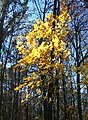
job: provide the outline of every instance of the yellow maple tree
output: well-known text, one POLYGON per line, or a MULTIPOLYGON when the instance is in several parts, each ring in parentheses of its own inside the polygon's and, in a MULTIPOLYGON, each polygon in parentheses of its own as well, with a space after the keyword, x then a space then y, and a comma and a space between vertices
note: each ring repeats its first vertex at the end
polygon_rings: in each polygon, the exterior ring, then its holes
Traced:
POLYGON ((26 35, 26 41, 24 42, 22 42, 22 36, 18 38, 17 46, 16 46, 19 52, 22 56, 22 59, 19 60, 17 65, 15 66, 21 66, 22 68, 21 72, 22 71, 23 71, 30 68, 28 67, 30 66, 34 69, 36 69, 34 73, 34 71, 28 74, 29 75, 25 78, 24 79, 24 83, 26 84, 21 84, 21 85, 15 88, 15 90, 19 90, 20 89, 24 86, 28 86, 31 88, 29 89, 34 89, 35 86, 37 88, 42 85, 41 75, 49 75, 48 77, 48 81, 46 82, 50 83, 52 81, 50 76, 51 72, 53 74, 55 70, 58 70, 59 68, 60 73, 64 71, 65 64, 64 66, 59 60, 61 57, 62 61, 66 61, 70 59, 67 59, 70 54, 70 52, 66 47, 67 41, 68 43, 68 39, 67 37, 69 33, 70 29, 68 24, 71 19, 67 11, 67 8, 62 7, 62 10, 59 16, 55 16, 51 13, 46 17, 46 21, 44 22, 40 20, 37 19, 35 24, 34 25, 34 29, 26 35), (53 50, 53 54, 54 58, 52 60, 51 54, 53 50), (55 22, 55 26, 53 29, 53 22, 55 22))

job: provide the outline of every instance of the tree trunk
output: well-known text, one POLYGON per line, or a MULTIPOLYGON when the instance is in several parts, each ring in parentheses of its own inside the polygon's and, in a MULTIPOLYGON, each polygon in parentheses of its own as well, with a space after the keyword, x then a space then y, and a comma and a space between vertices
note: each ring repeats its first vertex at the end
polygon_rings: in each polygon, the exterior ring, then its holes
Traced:
POLYGON ((49 85, 48 94, 48 120, 52 120, 52 95, 53 91, 52 86, 53 86, 51 82, 49 85))
MULTIPOLYGON (((63 90, 64 102, 64 120, 66 120, 67 116, 66 107, 66 99, 65 86, 65 79, 63 79, 63 90)), ((64 75, 63 74, 63 76, 64 76, 64 75)))
POLYGON ((57 120, 59 120, 59 108, 60 110, 59 105, 59 87, 58 78, 57 80, 57 120))
POLYGON ((1 19, 0 24, 0 58, 1 56, 1 51, 3 40, 3 23, 1 19))
POLYGON ((43 98, 44 96, 43 100, 44 112, 44 120, 48 120, 47 107, 47 101, 45 97, 46 97, 45 87, 43 90, 43 98))
POLYGON ((26 120, 29 120, 28 108, 28 103, 27 101, 26 108, 26 120))
MULTIPOLYGON (((77 72, 77 88, 78 102, 78 108, 79 120, 82 120, 82 113, 81 102, 81 98, 80 85, 80 77, 79 70, 77 72)), ((78 33, 77 28, 75 28, 76 32, 76 37, 75 35, 76 39, 76 65, 79 69, 80 66, 79 64, 80 62, 79 49, 79 44, 78 33)))
MULTIPOLYGON (((57 86, 56 90, 57 88, 56 92, 57 90, 57 95, 56 93, 57 97, 57 120, 59 120, 59 108, 60 110, 59 105, 59 83, 57 78, 56 82, 57 86)), ((57 13, 56 13, 59 17, 60 11, 60 1, 58 0, 57 3, 58 5, 57 9, 57 13)), ((56 70, 56 74, 57 76, 57 72, 56 70)))
POLYGON ((82 112, 81 103, 81 99, 80 86, 80 74, 77 73, 77 88, 78 100, 78 108, 79 120, 82 120, 82 112))

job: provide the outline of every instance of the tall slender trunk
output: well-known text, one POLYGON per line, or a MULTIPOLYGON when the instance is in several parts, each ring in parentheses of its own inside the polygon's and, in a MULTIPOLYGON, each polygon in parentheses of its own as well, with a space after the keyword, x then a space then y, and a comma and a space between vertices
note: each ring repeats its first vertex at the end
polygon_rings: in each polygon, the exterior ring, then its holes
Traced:
POLYGON ((4 21, 0 20, 0 58, 1 56, 1 51, 3 40, 3 22, 4 21))
POLYGON ((29 113, 28 110, 29 112, 28 107, 28 103, 27 101, 26 108, 26 120, 29 120, 29 113))
MULTIPOLYGON (((44 82, 43 80, 42 84, 44 88, 43 89, 43 100, 44 112, 44 120, 48 120, 48 116, 47 111, 48 107, 47 109, 47 103, 46 94, 46 90, 44 86, 44 82)), ((42 78, 44 81, 45 75, 42 75, 41 79, 42 78)))
MULTIPOLYGON (((51 83, 49 83, 48 96, 48 112, 49 116, 48 120, 52 120, 52 97, 53 89, 53 85, 52 78, 53 80, 53 75, 52 70, 53 72, 53 67, 51 67, 51 72, 50 70, 51 78, 51 83)), ((54 0, 54 4, 53 11, 54 19, 56 16, 56 10, 57 0, 54 0)), ((51 62, 53 65, 54 54, 53 56, 54 48, 53 46, 51 53, 51 62)), ((55 20, 52 25, 53 25, 53 28, 55 28, 55 20)), ((52 43, 53 45, 53 42, 52 43)))
POLYGON ((52 99, 53 87, 53 83, 51 83, 49 84, 48 95, 48 120, 52 120, 52 99))
MULTIPOLYGON (((3 109, 2 103, 3 101, 3 84, 4 76, 3 67, 0 71, 1 73, 0 78, 1 76, 0 80, 1 78, 0 83, 1 81, 0 86, 0 90, 1 88, 0 95, 0 115, 1 113, 0 118, 1 119, 3 120, 3 113, 2 115, 3 109)), ((0 61, 1 59, 1 51, 3 39, 3 22, 4 21, 0 20, 0 61)))
MULTIPOLYGON (((77 72, 77 89, 78 103, 78 108, 79 120, 82 120, 82 112, 81 101, 81 97, 80 84, 80 77, 79 70, 77 72)), ((76 65, 79 69, 80 66, 79 62, 80 63, 79 49, 79 43, 78 34, 78 30, 75 25, 76 37, 75 35, 76 39, 76 65)))
POLYGON ((82 120, 82 113, 81 102, 81 98, 80 85, 80 74, 77 73, 77 88, 78 100, 78 108, 79 120, 82 120))
MULTIPOLYGON (((66 120, 67 116, 66 107, 66 98, 65 85, 65 79, 63 77, 63 91, 64 103, 64 120, 66 120)), ((64 76, 64 75, 63 74, 63 76, 64 76)))
POLYGON ((57 81, 57 120, 59 120, 59 87, 58 78, 57 81))
POLYGON ((1 74, 1 84, 0 88, 1 86, 0 99, 0 112, 1 116, 0 114, 0 119, 4 120, 3 119, 3 103, 2 105, 3 101, 3 86, 4 74, 3 69, 2 67, 1 74))
MULTIPOLYGON (((56 82, 57 88, 56 87, 57 91, 56 89, 57 93, 56 95, 57 97, 57 120, 59 120, 59 83, 57 78, 56 82)), ((56 13, 59 17, 60 11, 60 0, 57 0, 57 5, 58 3, 57 9, 57 13, 56 13)), ((57 71, 56 69, 56 76, 58 72, 57 71)))

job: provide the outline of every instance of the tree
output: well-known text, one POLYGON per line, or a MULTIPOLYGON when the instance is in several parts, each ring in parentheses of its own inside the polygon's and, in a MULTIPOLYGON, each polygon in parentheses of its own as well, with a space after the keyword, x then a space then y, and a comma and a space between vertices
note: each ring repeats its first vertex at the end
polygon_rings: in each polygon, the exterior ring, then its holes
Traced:
POLYGON ((81 79, 80 70, 81 72, 80 68, 81 64, 85 62, 83 61, 88 57, 87 42, 87 36, 86 32, 87 34, 86 28, 88 24, 86 18, 87 20, 86 8, 82 6, 84 5, 81 3, 79 2, 81 1, 74 1, 70 7, 69 11, 72 19, 71 27, 72 29, 72 36, 70 33, 70 40, 69 40, 71 44, 70 43, 72 49, 71 50, 72 53, 71 54, 74 59, 75 64, 76 68, 77 68, 75 72, 76 72, 77 89, 78 101, 78 111, 79 117, 77 117, 81 120, 82 120, 82 109, 81 94, 81 86, 80 84, 82 80, 81 79), (80 8, 80 13, 79 11, 80 8), (75 7, 75 11, 74 9, 75 7))
POLYGON ((21 21, 25 13, 27 8, 26 6, 28 1, 26 1, 22 3, 19 1, 9 1, 5 0, 7 1, 3 1, 2 8, 0 12, 0 62, 2 65, 2 66, 0 70, 0 77, 1 75, 0 86, 1 91, 0 96, 0 115, 1 113, 0 118, 1 120, 10 119, 8 118, 12 113, 7 117, 7 113, 10 111, 8 109, 9 105, 7 105, 6 109, 4 109, 6 105, 5 102, 7 97, 6 97, 7 95, 9 99, 9 95, 8 90, 10 86, 10 83, 11 81, 7 79, 7 69, 6 67, 7 63, 11 63, 12 57, 11 55, 13 44, 16 44, 14 38, 13 40, 13 36, 16 36, 17 33, 16 32, 21 24, 20 30, 21 29, 22 29, 21 21), (6 87, 9 86, 8 88, 6 87))
POLYGON ((48 102, 48 108, 50 116, 50 120, 52 119, 52 106, 50 109, 50 105, 52 105, 52 101, 53 101, 51 90, 53 93, 52 89, 51 85, 52 85, 55 83, 56 79, 54 71, 55 72, 58 68, 58 77, 59 75, 59 71, 58 66, 60 69, 60 73, 63 72, 64 66, 64 64, 59 62, 60 56, 62 59, 62 63, 66 59, 70 52, 69 51, 65 46, 66 46, 65 40, 67 41, 66 35, 67 36, 69 32, 68 21, 67 23, 65 22, 70 20, 69 15, 67 12, 67 8, 64 8, 62 5, 62 10, 60 15, 58 16, 51 14, 49 14, 46 18, 46 22, 44 22, 39 20, 35 21, 38 23, 34 24, 34 29, 30 32, 28 33, 26 37, 27 40, 24 44, 22 41, 22 37, 18 42, 18 43, 17 47, 19 51, 19 54, 22 54, 22 58, 23 57, 16 66, 22 66, 23 69, 21 71, 29 70, 28 76, 23 80, 25 80, 24 83, 17 87, 16 88, 15 90, 18 90, 24 87, 24 86, 28 86, 30 89, 35 90, 35 87, 38 93, 39 89, 41 91, 43 87, 47 87, 48 95, 47 97, 46 95, 48 102), (43 80, 41 77, 41 76, 45 75, 44 84, 42 84, 43 80), (40 45, 40 41, 42 39, 41 43, 40 45), (53 25, 54 23, 54 27, 53 25), (30 71, 29 69, 30 67, 30 71))

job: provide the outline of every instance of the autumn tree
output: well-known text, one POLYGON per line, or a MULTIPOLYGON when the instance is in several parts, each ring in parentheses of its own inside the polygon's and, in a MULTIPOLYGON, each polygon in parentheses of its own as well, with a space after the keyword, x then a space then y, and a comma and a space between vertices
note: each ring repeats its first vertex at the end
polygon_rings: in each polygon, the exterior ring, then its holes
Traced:
POLYGON ((24 86, 28 86, 29 90, 36 90, 39 95, 38 91, 42 91, 43 87, 45 87, 47 91, 47 94, 45 98, 43 99, 46 99, 48 103, 48 108, 50 116, 49 117, 50 120, 52 119, 52 106, 53 98, 52 94, 53 90, 52 86, 56 81, 56 75, 55 71, 58 70, 58 72, 57 76, 60 77, 58 76, 62 73, 64 74, 63 70, 65 66, 64 66, 63 62, 66 61, 69 54, 70 53, 68 49, 66 49, 67 39, 66 35, 67 36, 69 32, 69 28, 68 23, 70 20, 69 14, 67 13, 67 9, 63 4, 62 6, 62 10, 59 16, 57 16, 54 14, 49 14, 46 18, 46 22, 40 21, 41 20, 36 20, 36 24, 34 24, 34 29, 30 32, 27 34, 26 39, 27 39, 25 43, 22 42, 22 38, 18 37, 21 39, 17 41, 19 42, 18 43, 17 47, 19 51, 19 54, 22 54, 22 58, 16 66, 21 66, 22 68, 21 72, 27 70, 29 70, 29 73, 25 79, 24 77, 24 83, 17 87, 16 88, 15 90, 18 90, 24 87, 24 86), (41 76, 45 76, 44 79, 41 79, 41 76), (62 59, 61 62, 58 60, 62 59), (41 43, 40 45, 40 41, 42 39, 41 43), (32 71, 33 69, 33 73, 32 71))

